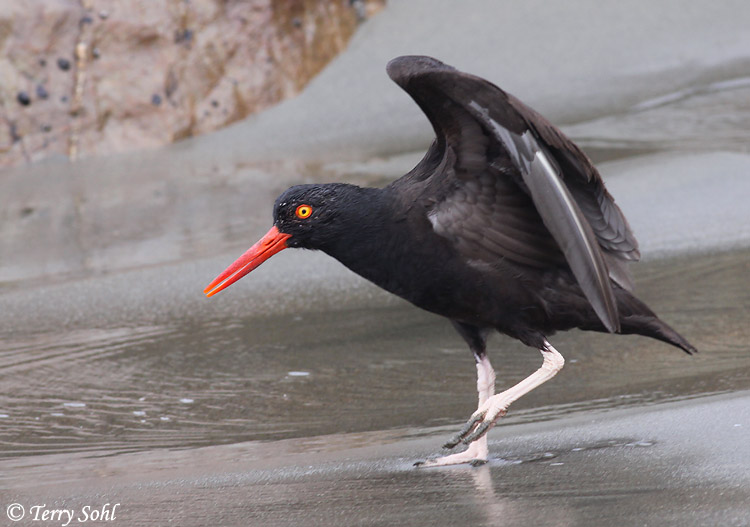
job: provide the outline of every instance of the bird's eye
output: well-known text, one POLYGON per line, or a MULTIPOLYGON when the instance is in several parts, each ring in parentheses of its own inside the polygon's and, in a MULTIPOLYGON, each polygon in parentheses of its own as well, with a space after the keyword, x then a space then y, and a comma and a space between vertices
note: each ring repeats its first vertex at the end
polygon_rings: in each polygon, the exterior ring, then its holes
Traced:
POLYGON ((309 217, 312 213, 312 207, 309 205, 303 205, 305 204, 298 206, 295 213, 297 217, 301 219, 305 219, 309 217))

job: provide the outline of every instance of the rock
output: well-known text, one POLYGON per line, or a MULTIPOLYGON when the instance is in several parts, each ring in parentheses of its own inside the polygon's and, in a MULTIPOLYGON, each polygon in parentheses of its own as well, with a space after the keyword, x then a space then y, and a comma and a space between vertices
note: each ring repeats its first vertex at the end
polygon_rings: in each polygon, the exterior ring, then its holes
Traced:
POLYGON ((20 104, 24 106, 28 106, 31 104, 31 100, 27 92, 23 91, 17 93, 17 100, 20 104))
POLYGON ((36 94, 38 98, 43 99, 47 99, 49 95, 48 92, 43 84, 38 84, 36 87, 36 94))
MULTIPOLYGON (((124 0, 100 0, 92 10, 89 3, 76 0, 30 0, 26 2, 0 2, 0 69, 2 100, 16 99, 20 104, 2 106, 6 125, 0 125, 0 168, 59 154, 81 157, 154 147, 221 128, 298 93, 324 66, 344 48, 356 28, 362 11, 348 0, 197 0, 174 2, 174 8, 165 9, 162 3, 124 0), (28 94, 37 91, 33 106, 28 94)), ((370 14, 383 4, 383 0, 370 0, 370 14)))

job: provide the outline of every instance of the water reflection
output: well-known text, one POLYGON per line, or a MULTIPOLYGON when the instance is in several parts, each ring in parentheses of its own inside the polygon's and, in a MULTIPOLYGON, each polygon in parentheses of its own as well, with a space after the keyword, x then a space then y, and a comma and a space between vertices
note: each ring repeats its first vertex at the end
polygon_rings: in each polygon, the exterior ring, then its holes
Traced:
POLYGON ((537 499, 542 503, 535 505, 514 499, 510 496, 503 496, 498 494, 495 489, 490 465, 486 465, 467 473, 475 490, 473 497, 476 503, 476 510, 483 518, 480 525, 504 525, 515 524, 520 521, 525 525, 532 524, 542 524, 547 518, 554 517, 556 526, 565 527, 578 524, 572 510, 564 505, 564 501, 558 500, 546 504, 543 496, 537 499))

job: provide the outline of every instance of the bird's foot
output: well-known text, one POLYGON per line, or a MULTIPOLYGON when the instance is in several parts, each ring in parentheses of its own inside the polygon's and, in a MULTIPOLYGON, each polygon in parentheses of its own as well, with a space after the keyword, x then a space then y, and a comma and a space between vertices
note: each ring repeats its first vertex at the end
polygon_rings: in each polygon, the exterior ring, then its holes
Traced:
POLYGON ((464 464, 470 464, 473 466, 478 466, 487 463, 488 451, 486 436, 471 444, 465 451, 449 455, 417 462, 413 465, 420 468, 424 468, 464 464))
POLYGON ((444 444, 444 448, 452 449, 460 443, 468 444, 472 444, 479 439, 483 439, 488 430, 495 424, 497 420, 505 415, 510 402, 502 394, 498 394, 489 398, 471 417, 463 426, 456 435, 444 444))

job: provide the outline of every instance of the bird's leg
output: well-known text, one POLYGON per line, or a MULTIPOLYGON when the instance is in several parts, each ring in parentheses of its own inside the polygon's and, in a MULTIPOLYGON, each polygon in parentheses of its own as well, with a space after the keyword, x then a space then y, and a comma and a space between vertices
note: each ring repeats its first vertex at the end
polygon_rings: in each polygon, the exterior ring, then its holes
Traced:
MULTIPOLYGON (((481 464, 486 463, 488 455, 487 437, 483 436, 476 441, 472 442, 465 451, 417 463, 416 465, 422 467, 431 467, 470 463, 475 466, 481 464)), ((482 408, 484 405, 494 393, 495 383, 495 372, 485 352, 480 355, 475 355, 477 374, 478 408, 482 408)))
POLYGON ((543 346, 540 350, 544 358, 543 365, 533 374, 509 389, 499 394, 490 397, 472 416, 457 434, 443 446, 447 448, 452 448, 462 442, 466 444, 473 444, 480 440, 486 441, 485 434, 507 410, 511 403, 555 376, 562 368, 564 364, 564 358, 546 339, 543 346))

